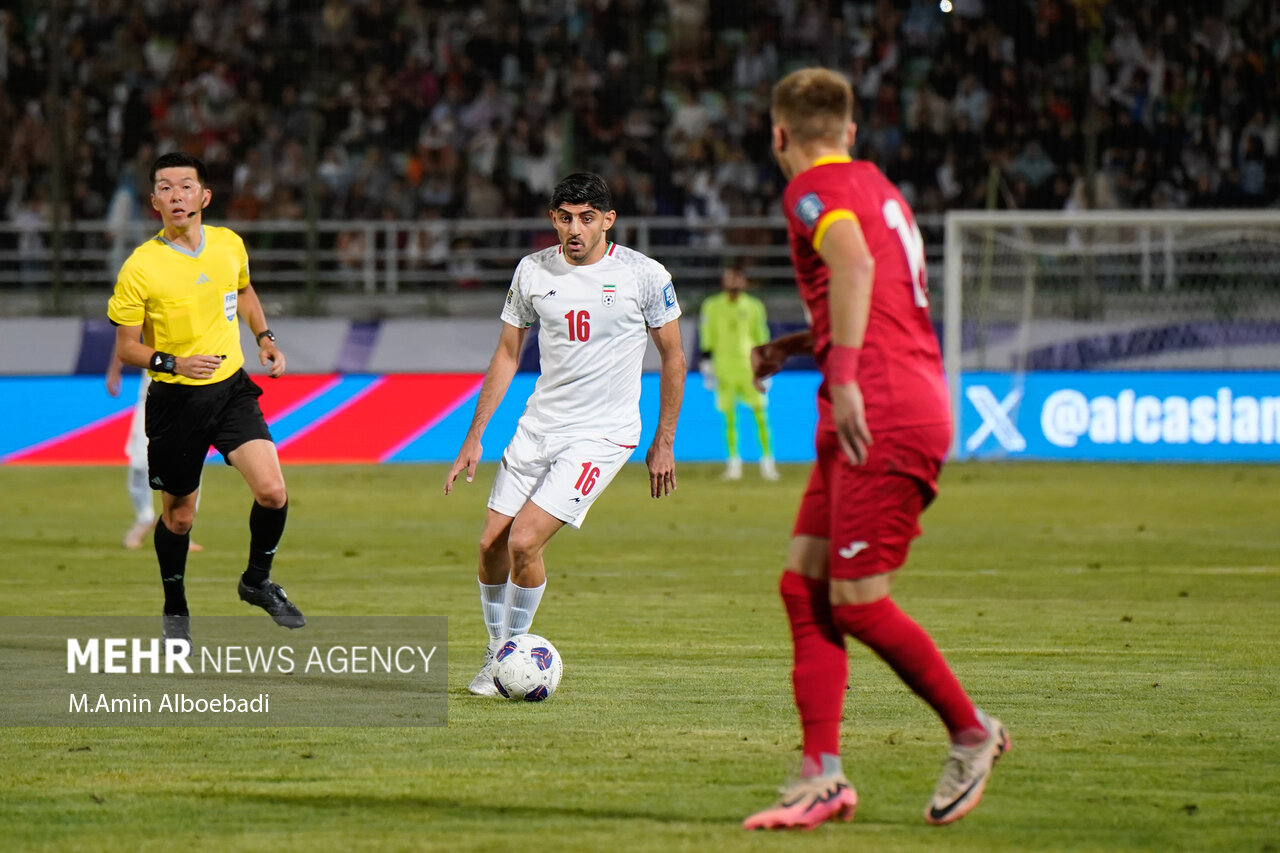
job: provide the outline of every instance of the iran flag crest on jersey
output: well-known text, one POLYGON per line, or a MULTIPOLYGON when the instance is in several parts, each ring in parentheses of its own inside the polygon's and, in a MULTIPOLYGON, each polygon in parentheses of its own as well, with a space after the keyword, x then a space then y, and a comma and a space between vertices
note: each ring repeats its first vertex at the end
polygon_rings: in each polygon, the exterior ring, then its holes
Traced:
POLYGON ((616 285, 612 284, 602 285, 602 301, 605 306, 611 306, 614 304, 616 296, 616 285))

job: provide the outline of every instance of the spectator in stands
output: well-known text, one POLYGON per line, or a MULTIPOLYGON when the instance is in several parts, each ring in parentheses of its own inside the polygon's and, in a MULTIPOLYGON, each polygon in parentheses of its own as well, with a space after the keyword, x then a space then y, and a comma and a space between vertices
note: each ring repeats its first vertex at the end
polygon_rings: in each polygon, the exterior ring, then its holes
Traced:
POLYGON ((24 290, 35 290, 43 284, 46 278, 45 243, 42 233, 48 222, 49 214, 44 187, 38 185, 28 191, 27 197, 15 206, 9 217, 16 227, 18 236, 17 241, 21 285, 24 290))
MULTIPOLYGON (((609 157, 622 149, 635 207, 653 213, 684 211, 691 186, 696 210, 715 197, 731 210, 774 211, 781 184, 763 140, 770 84, 789 62, 819 58, 847 73, 868 109, 859 120, 883 170, 911 183, 921 210, 985 205, 988 173, 995 165, 1010 188, 1023 177, 1029 204, 1056 206, 1055 180, 1102 170, 1127 204, 1176 203, 1272 204, 1280 194, 1280 114, 1280 56, 1268 47, 1280 37, 1280 19, 1256 1, 1198 14, 1151 0, 1080 7, 1064 0, 1003 4, 961 2, 946 16, 932 2, 843 4, 629 0, 532 8, 518 25, 495 14, 496 5, 324 1, 318 5, 227 0, 175 15, 175 4, 98 0, 71 6, 62 50, 43 50, 43 18, 0 11, 0 122, 12 130, 0 139, 0 207, 10 219, 39 188, 52 202, 49 163, 53 130, 47 93, 53 62, 62 64, 64 132, 81 146, 74 160, 94 166, 62 182, 69 196, 83 176, 85 199, 107 198, 144 150, 191 148, 209 163, 215 198, 227 198, 234 217, 258 218, 283 183, 300 199, 307 176, 320 175, 324 218, 380 217, 380 194, 401 179, 411 190, 408 220, 433 207, 452 217, 467 204, 469 174, 475 171, 499 189, 507 210, 534 216, 567 155, 618 174, 609 157), (307 163, 307 133, 313 117, 322 123, 318 164, 307 163), (256 162, 263 172, 259 182, 231 172, 231 164, 256 162), (1097 161, 1085 169, 1086 138, 1097 127, 1097 161), (694 177, 700 169, 714 176, 710 195, 694 177), (1052 174, 1028 143, 1035 141, 1055 168, 1052 174)), ((75 218, 101 215, 96 204, 69 206, 75 218)))

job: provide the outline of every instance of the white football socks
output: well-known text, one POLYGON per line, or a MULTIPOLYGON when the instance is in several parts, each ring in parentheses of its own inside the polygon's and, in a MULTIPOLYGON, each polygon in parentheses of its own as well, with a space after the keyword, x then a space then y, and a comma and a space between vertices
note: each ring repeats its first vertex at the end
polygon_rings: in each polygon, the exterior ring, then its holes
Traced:
POLYGON ((531 588, 523 588, 508 580, 508 589, 507 610, 503 636, 505 638, 529 632, 537 609, 546 587, 546 580, 541 585, 531 588))
POLYGON ((127 485, 129 497, 135 513, 135 519, 139 522, 155 521, 155 512, 153 506, 153 493, 148 481, 148 470, 145 466, 137 467, 131 465, 128 469, 127 485))
POLYGON ((491 641, 504 639, 503 631, 505 617, 506 583, 489 585, 478 580, 483 617, 491 641))

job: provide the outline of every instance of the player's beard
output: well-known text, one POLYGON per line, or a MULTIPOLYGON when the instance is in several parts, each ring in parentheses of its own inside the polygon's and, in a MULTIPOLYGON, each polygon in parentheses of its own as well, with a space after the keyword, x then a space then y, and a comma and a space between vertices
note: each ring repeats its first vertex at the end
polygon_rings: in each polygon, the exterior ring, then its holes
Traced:
POLYGON ((600 240, 590 244, 583 236, 572 238, 578 242, 578 248, 575 249, 570 246, 571 241, 567 239, 563 242, 562 247, 566 257, 570 258, 575 261, 583 261, 594 251, 600 240))

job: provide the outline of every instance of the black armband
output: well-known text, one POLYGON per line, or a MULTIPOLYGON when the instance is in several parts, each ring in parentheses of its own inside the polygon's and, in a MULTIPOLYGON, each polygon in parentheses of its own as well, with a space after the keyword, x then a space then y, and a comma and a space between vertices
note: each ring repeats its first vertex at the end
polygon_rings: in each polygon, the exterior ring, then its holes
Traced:
POLYGON ((155 351, 150 359, 149 368, 152 372, 157 372, 173 374, 176 372, 176 357, 172 354, 160 351, 155 351))

